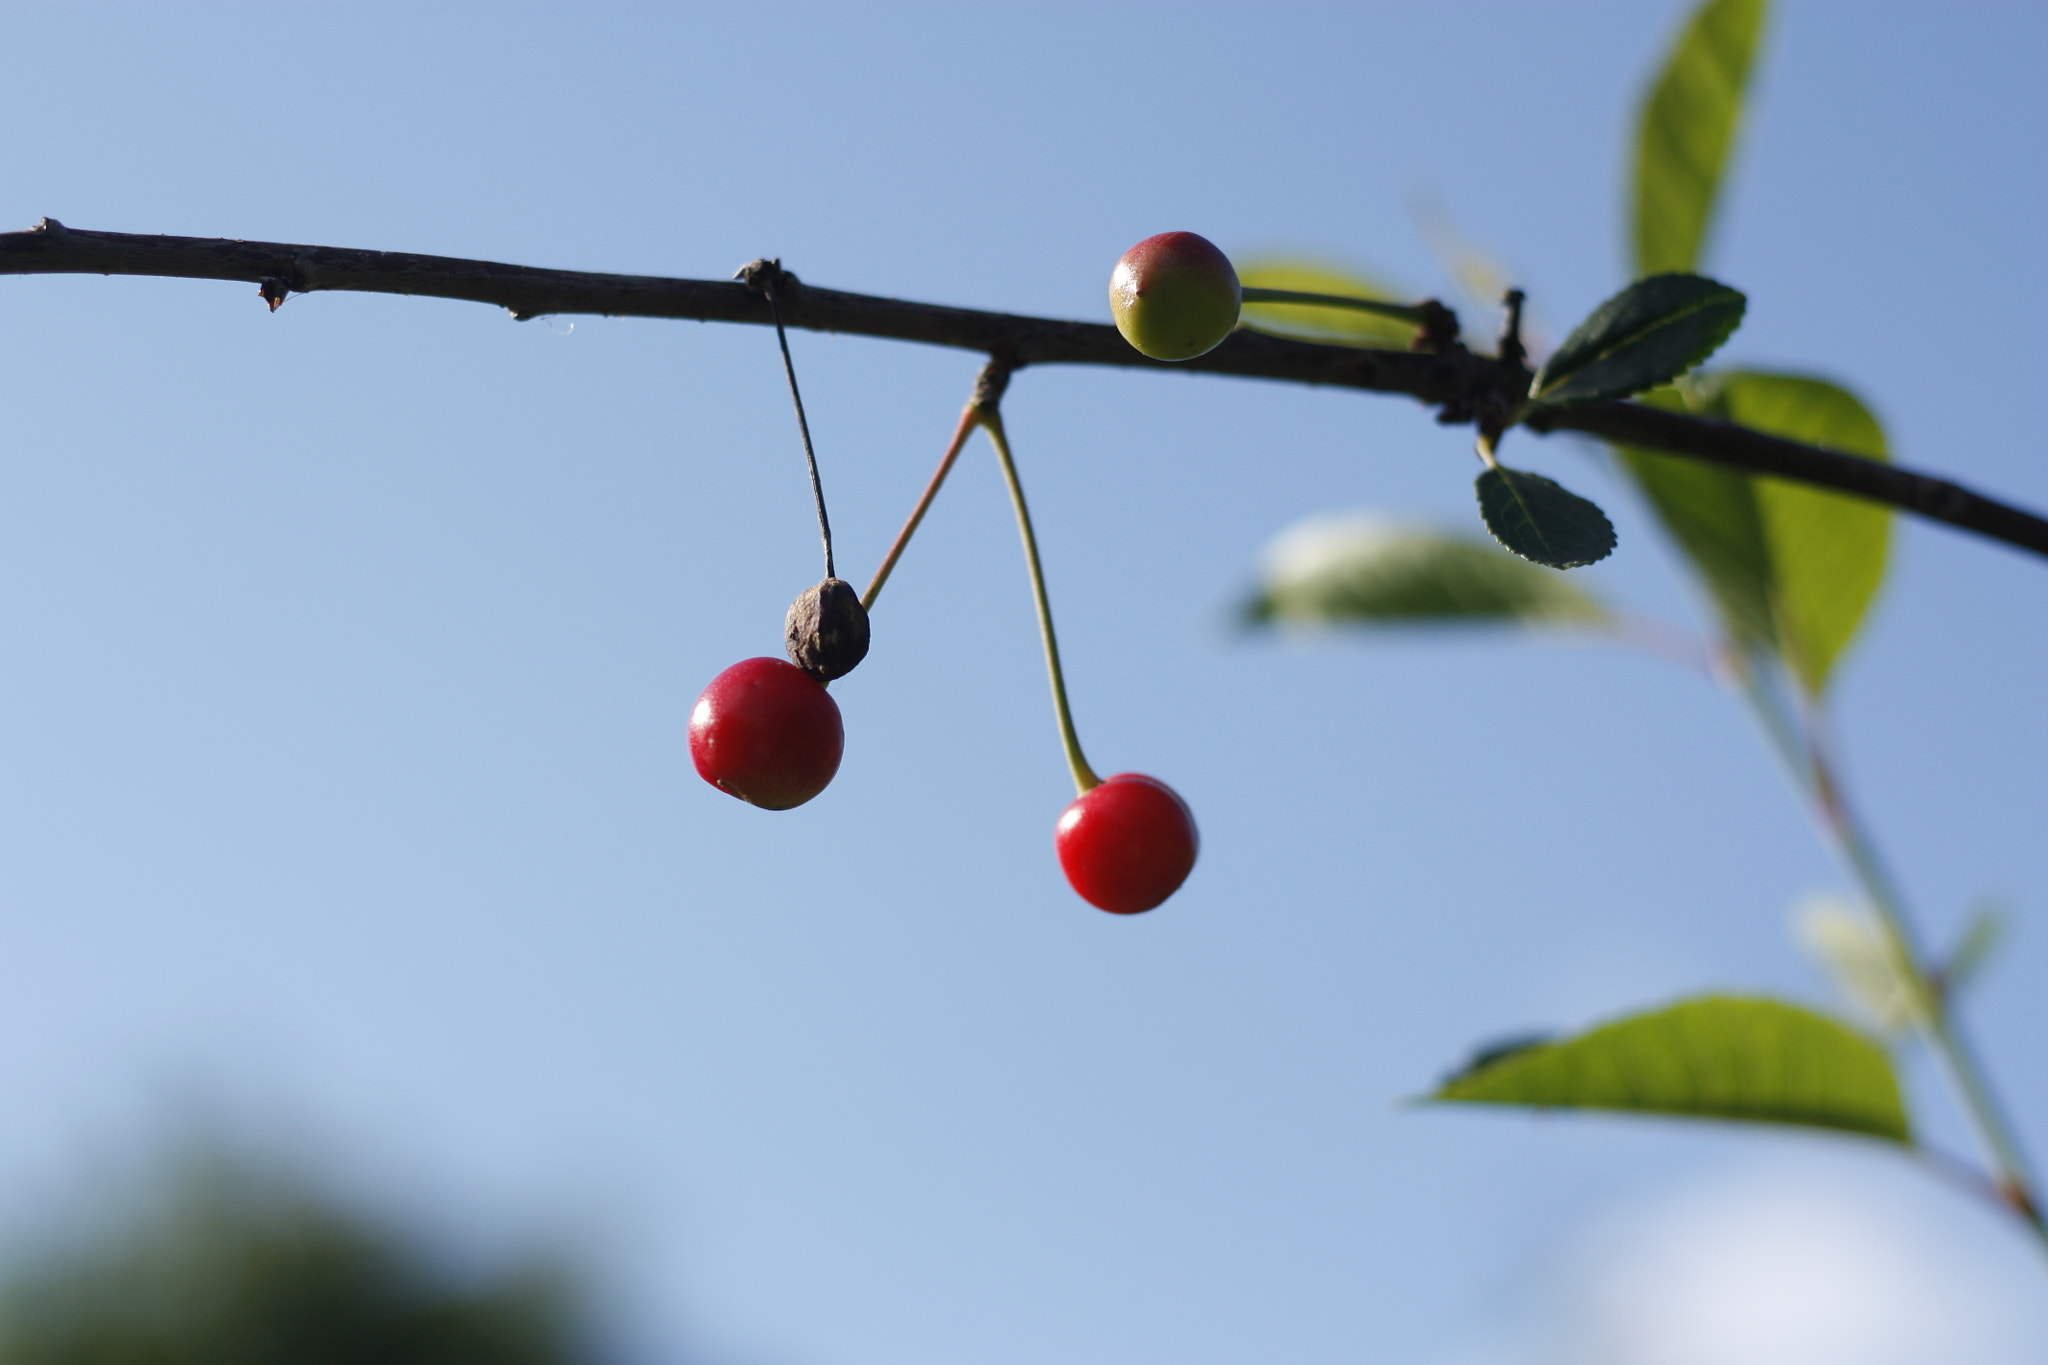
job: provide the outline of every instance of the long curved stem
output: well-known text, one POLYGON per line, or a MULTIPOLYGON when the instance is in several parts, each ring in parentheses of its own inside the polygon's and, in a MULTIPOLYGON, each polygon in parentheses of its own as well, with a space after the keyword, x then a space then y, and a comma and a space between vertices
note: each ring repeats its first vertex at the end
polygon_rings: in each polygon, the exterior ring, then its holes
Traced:
POLYGON ((769 302, 781 355, 799 426, 822 542, 825 579, 836 579, 831 531, 819 471, 781 315, 772 279, 763 280, 763 290, 769 302))
POLYGON ((1008 487, 1024 547, 1048 669, 1062 745, 1079 794, 1085 794, 1102 783, 1084 758, 1072 718, 1037 543, 1024 495, 998 408, 992 405, 973 410, 993 443, 1008 487))
POLYGON ((1802 725, 1758 671, 1755 659, 1730 658, 1731 670, 1777 752, 1813 806, 1818 821, 1875 912, 1898 975, 1910 995, 1914 1019, 1931 1046, 1990 1159, 1995 1176, 1989 1185, 1999 1205, 2017 1217, 2048 1250, 2048 1229, 2023 1152, 1946 993, 1938 989, 1904 901, 1850 803, 1835 767, 1808 725, 1802 725))
POLYGON ((1243 303, 1283 304, 1331 307, 1361 312, 1419 325, 1426 321, 1427 311, 1419 306, 1353 296, 1252 287, 1242 287, 1240 294, 1243 303))

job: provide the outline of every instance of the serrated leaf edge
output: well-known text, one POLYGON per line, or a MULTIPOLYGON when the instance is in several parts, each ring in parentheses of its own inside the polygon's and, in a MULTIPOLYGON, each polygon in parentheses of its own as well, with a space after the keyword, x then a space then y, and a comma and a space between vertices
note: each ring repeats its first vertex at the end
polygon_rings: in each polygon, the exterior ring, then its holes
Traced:
POLYGON ((1528 562, 1560 571, 1592 565, 1609 557, 1619 541, 1611 520, 1599 506, 1544 476, 1496 464, 1480 474, 1474 484, 1484 525, 1495 542, 1510 553, 1528 562), (1487 473, 1498 473, 1535 534, 1548 547, 1551 538, 1543 534, 1539 519, 1530 512, 1528 503, 1515 481, 1515 476, 1543 478, 1564 493, 1591 508, 1606 526, 1606 544, 1600 553, 1590 558, 1578 559, 1538 559, 1517 549, 1498 533, 1488 516, 1483 491, 1483 482, 1487 473))
MULTIPOLYGON (((1564 387, 1586 370, 1661 327, 1733 299, 1736 307, 1728 326, 1676 372, 1631 387, 1557 399, 1544 389, 1555 354, 1532 379, 1527 401, 1535 404, 1584 402, 1616 399, 1655 389, 1697 368, 1719 350, 1739 327, 1746 315, 1747 297, 1741 291, 1709 277, 1683 272, 1667 272, 1642 278, 1599 306, 1603 309, 1637 287, 1662 278, 1690 278, 1704 280, 1724 293, 1708 294, 1675 311, 1657 314, 1638 328, 1615 339, 1609 346, 1588 355, 1557 387, 1564 387)), ((1562 354, 1570 344, 1570 336, 1558 353, 1562 354)))

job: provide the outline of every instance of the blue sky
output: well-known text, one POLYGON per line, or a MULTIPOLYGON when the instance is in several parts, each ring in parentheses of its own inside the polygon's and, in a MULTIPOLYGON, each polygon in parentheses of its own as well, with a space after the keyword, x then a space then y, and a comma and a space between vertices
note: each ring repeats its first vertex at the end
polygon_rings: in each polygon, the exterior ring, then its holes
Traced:
MULTIPOLYGON (((829 1365, 1090 1361, 1698 1359, 1602 1309, 1643 1265, 1720 1322, 1783 1323, 1724 1273, 1776 1245, 1858 1245, 1866 1261, 1804 1258, 1807 1359, 2040 1359, 2048 1309, 2038 1252, 1888 1153, 1822 1139, 1403 1108, 1477 1041, 1725 987, 1831 1000, 1785 930, 1794 901, 1842 882, 1734 701, 1670 663, 1598 646, 1424 633, 1262 640, 1228 625, 1263 545, 1302 515, 1352 508, 1472 525, 1470 441, 1406 401, 1171 374, 1026 370, 1005 407, 1039 525, 1081 733, 1097 769, 1154 772, 1188 797, 1204 835, 1196 874, 1162 911, 1126 922, 1089 910, 1060 881, 1050 835, 1068 797, 1014 531, 986 445, 973 446, 876 610, 874 654, 841 685, 848 757, 823 798, 782 816, 741 807, 691 773, 684 730, 696 692, 729 662, 778 649, 783 608, 817 573, 809 499, 771 336, 758 329, 594 318, 520 324, 481 306, 377 296, 301 296, 273 315, 242 285, 57 276, 0 280, 0 1080, 0 1205, 21 1212, 196 1113, 293 1145, 487 1249, 559 1236, 591 1258, 635 1358, 829 1365), (1855 1335, 1896 1304, 1937 1327, 1855 1335)), ((763 254, 824 285, 963 305, 1100 319, 1115 256, 1153 231, 1196 229, 1239 256, 1293 250, 1355 263, 1419 293, 1448 291, 1411 208, 1428 196, 1510 265, 1554 335, 1621 284, 1625 123, 1683 5, 648 8, 10 7, 0 65, 16 128, 0 145, 0 222, 298 241, 714 279, 763 254)), ((2030 417, 2044 367, 2043 14, 2036 6, 1792 4, 1778 16, 1709 265, 1752 299, 1728 360, 1830 373, 1866 395, 1905 461, 2044 508, 2048 473, 2030 417)), ((1939 528, 1903 524, 1890 583, 1838 687, 1837 718, 1859 793, 1933 939, 1995 893, 2016 921, 1968 1016, 2035 1152, 2048 1154, 2048 934, 2048 566, 1939 528)), ((975 372, 971 355, 802 333, 792 338, 847 576, 864 582, 936 460, 975 372)), ((1686 623, 1698 613, 1642 512, 1579 447, 1516 437, 1515 458, 1603 501, 1623 541, 1586 579, 1630 608, 1686 623)), ((1912 1071, 1935 1139, 1965 1144, 1935 1079, 1912 1071)))

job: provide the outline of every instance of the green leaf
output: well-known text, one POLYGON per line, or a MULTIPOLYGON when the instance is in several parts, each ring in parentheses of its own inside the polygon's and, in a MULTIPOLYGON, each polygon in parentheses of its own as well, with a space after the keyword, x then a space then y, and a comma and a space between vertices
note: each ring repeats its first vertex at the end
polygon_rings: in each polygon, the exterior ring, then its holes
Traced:
MULTIPOLYGON (((1731 639, 1742 646, 1780 652, 1809 695, 1821 696, 1836 664, 1858 631, 1883 580, 1888 557, 1890 514, 1878 505, 1780 480, 1747 476, 1699 461, 1632 449, 1623 451, 1623 462, 1709 588, 1731 639)), ((1854 394, 1828 381, 1805 376, 1739 371, 1706 377, 1692 388, 1690 404, 1673 391, 1653 393, 1642 400, 1867 458, 1887 458, 1883 428, 1854 394)))
POLYGON ((1710 995, 1607 1024, 1573 1038, 1517 1049, 1452 1076, 1430 1097, 1437 1101, 1623 1111, 1817 1127, 1869 1135, 1911 1145, 1910 1127, 1890 1056, 1869 1037, 1828 1016, 1772 999, 1710 995))
POLYGON ((1832 895, 1818 894, 1805 897, 1795 909, 1793 927, 1797 939, 1860 1015, 1881 1033, 1896 1034, 1916 1024, 1921 1016, 1917 993, 1903 969, 1897 950, 1868 908, 1832 895))
POLYGON ((1506 553, 1490 542, 1416 526, 1404 526, 1367 513, 1311 518, 1285 530, 1269 545, 1253 597, 1244 606, 1245 619, 1255 623, 1504 623, 1600 625, 1609 619, 1608 609, 1575 582, 1506 553))
POLYGON ((1943 988, 1952 996, 1966 987, 1990 958, 2004 939, 2008 924, 2008 915, 1997 902, 1987 902, 1978 906, 1941 973, 1943 988))
MULTIPOLYGON (((1350 346, 1407 349, 1417 329, 1397 320, 1341 309, 1295 304, 1246 303, 1242 311, 1242 325, 1250 329, 1291 338, 1350 346)), ((1271 258, 1239 266, 1241 286, 1399 301, 1404 295, 1381 282, 1338 265, 1308 259, 1271 258)))
MULTIPOLYGON (((1704 461, 1663 455, 1634 448, 1621 449, 1622 462, 1646 496, 1659 520, 1680 546, 1712 596, 1730 639, 1745 647, 1775 651, 1778 644, 1771 556, 1750 477, 1704 461)), ((1688 405, 1676 390, 1663 388, 1637 400, 1666 410, 1689 411, 1688 405)))
POLYGON ((1523 558, 1558 570, 1592 564, 1606 557, 1616 545, 1614 528, 1602 510, 1595 504, 1572 493, 1542 475, 1495 466, 1480 473, 1476 486, 1483 521, 1502 546, 1523 558))
POLYGON ((1710 0, 1699 6, 1642 106, 1637 137, 1634 194, 1634 256, 1637 275, 1693 270, 1699 264, 1719 185, 1741 119, 1745 87, 1768 7, 1766 0, 1710 0))
MULTIPOLYGON (((1891 515, 1882 505, 1776 479, 1753 479, 1752 485, 1772 564, 1778 633, 1786 659, 1811 695, 1821 695, 1837 661, 1857 633, 1881 585, 1888 562, 1891 515)), ((1881 461, 1887 458, 1886 436, 1877 420, 1855 396, 1835 384, 1811 377, 1732 371, 1702 386, 1700 397, 1705 414, 1797 441, 1881 461)))
POLYGON ((1741 292, 1700 275, 1662 274, 1640 279, 1602 304, 1568 336, 1531 382, 1530 399, 1555 404, 1621 398, 1658 387, 1694 368, 1712 354, 1739 325, 1747 305, 1741 292))

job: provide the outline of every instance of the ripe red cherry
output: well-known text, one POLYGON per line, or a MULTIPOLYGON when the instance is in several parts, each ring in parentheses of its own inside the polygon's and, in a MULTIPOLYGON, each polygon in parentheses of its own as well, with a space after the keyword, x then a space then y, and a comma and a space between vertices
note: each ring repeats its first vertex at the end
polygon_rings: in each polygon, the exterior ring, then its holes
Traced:
POLYGON ((1117 914, 1137 914, 1160 905, 1185 881, 1196 860, 1200 841, 1191 812, 1183 800, 1165 783, 1143 774, 1123 773, 1110 777, 1069 805, 1057 824, 1056 848, 1065 875, 1076 892, 1098 908, 1117 914))
POLYGON ((1157 360, 1180 361, 1200 356, 1220 344, 1238 323, 1241 305, 1240 280, 1226 255, 1206 239, 1191 232, 1168 232, 1151 237, 1130 248, 1115 266, 1109 288, 1112 310, 1119 332, 1140 352, 1157 360))
POLYGON ((789 809, 812 799, 828 785, 841 762, 844 730, 839 710, 826 689, 793 664, 777 658, 759 657, 743 660, 720 673, 704 690, 691 714, 689 730, 692 757, 699 774, 716 787, 744 801, 771 810, 789 809))

